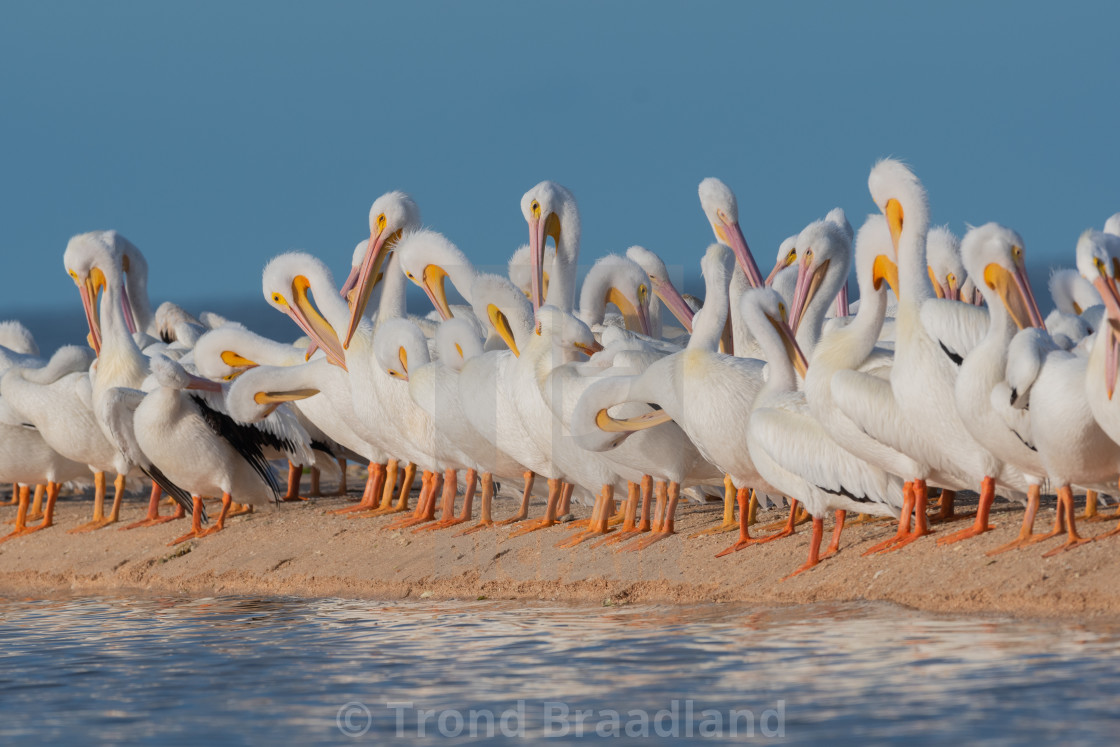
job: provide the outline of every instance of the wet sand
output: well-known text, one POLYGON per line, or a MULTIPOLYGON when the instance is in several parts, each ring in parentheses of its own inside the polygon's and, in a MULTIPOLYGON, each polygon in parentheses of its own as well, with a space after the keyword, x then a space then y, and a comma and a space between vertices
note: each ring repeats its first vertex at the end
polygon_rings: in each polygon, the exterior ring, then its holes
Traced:
MULTIPOLYGON (((350 505, 358 496, 328 497, 270 507, 228 520, 224 531, 170 548, 167 544, 189 530, 188 520, 120 532, 115 525, 83 535, 66 531, 89 520, 92 503, 86 495, 60 497, 53 528, 0 543, 0 596, 37 598, 62 593, 159 593, 197 595, 237 594, 298 597, 511 599, 566 600, 612 604, 636 602, 744 602, 771 606, 826 601, 881 600, 933 611, 959 613, 1007 613, 1031 617, 1120 619, 1120 595, 1113 583, 1120 569, 1120 536, 1084 545, 1050 558, 1041 555, 1064 541, 1058 538, 989 558, 985 553, 1015 538, 1022 518, 1022 507, 998 500, 992 514, 995 531, 950 546, 938 547, 935 538, 969 525, 969 520, 935 527, 935 534, 897 551, 862 558, 863 551, 894 533, 894 523, 871 523, 846 527, 840 554, 795 578, 781 580, 806 561, 810 525, 800 525, 795 535, 717 559, 715 554, 735 541, 735 532, 689 539, 690 533, 719 523, 723 505, 684 503, 678 509, 677 534, 638 552, 626 551, 631 543, 593 548, 594 540, 566 550, 553 546, 576 531, 566 524, 510 539, 514 527, 497 527, 466 536, 455 536, 462 526, 430 533, 383 529, 398 517, 362 518, 333 515, 328 511, 350 505)), ((121 525, 141 519, 147 506, 146 494, 126 498, 121 525)), ((1054 500, 1044 500, 1035 531, 1047 531, 1054 520, 1054 500)), ((1082 536, 1100 535, 1116 524, 1114 520, 1080 524, 1082 536)), ((515 501, 497 498, 494 510, 496 520, 513 514, 515 501)), ((761 523, 785 518, 785 510, 760 512, 761 523)), ((958 511, 975 504, 975 495, 958 496, 958 511)), ((14 519, 15 507, 0 509, 0 522, 14 519)), ((589 516, 590 508, 572 506, 577 518, 589 516)), ((543 515, 543 503, 536 501, 532 516, 543 515)), ((351 483, 360 489, 360 476, 354 473, 351 483)))

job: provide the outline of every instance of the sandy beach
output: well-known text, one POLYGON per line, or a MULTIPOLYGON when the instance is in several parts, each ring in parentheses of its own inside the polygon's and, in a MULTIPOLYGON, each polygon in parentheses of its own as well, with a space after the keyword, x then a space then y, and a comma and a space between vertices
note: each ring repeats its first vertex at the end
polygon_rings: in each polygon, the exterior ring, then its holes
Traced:
MULTIPOLYGON (((592 548, 593 540, 567 550, 553 546, 575 531, 566 524, 510 539, 511 526, 455 537, 461 526, 431 533, 383 529, 397 517, 353 518, 328 513, 357 499, 356 495, 285 504, 228 520, 225 531, 172 547, 167 544, 190 529, 187 520, 122 532, 113 526, 86 534, 66 532, 88 520, 91 508, 89 497, 78 494, 59 499, 54 528, 0 543, 0 596, 34 598, 62 593, 98 594, 147 593, 206 596, 224 594, 313 597, 577 600, 602 604, 740 602, 773 606, 824 601, 883 600, 927 610, 956 613, 995 613, 1071 619, 1120 618, 1120 595, 1109 583, 1120 569, 1120 537, 1091 543, 1048 559, 1041 555, 1061 542, 1058 538, 990 558, 984 553, 1014 538, 1022 516, 1019 506, 997 501, 992 520, 997 529, 970 541, 939 548, 935 540, 946 528, 897 552, 861 557, 863 550, 894 533, 893 523, 872 523, 846 527, 841 552, 805 574, 781 581, 806 560, 809 525, 799 527, 796 535, 716 559, 715 554, 733 542, 735 533, 689 538, 693 532, 719 523, 722 505, 683 503, 678 512, 678 534, 639 552, 626 551, 626 544, 592 548)), ((142 518, 147 499, 138 494, 126 498, 121 525, 142 518)), ((1055 514, 1052 499, 1040 510, 1036 530, 1050 527, 1055 514)), ((511 515, 516 505, 510 499, 495 500, 495 518, 511 515)), ((1081 525, 1084 536, 1100 535, 1114 524, 1098 522, 1081 525)), ((773 510, 760 513, 762 523, 784 518, 784 512, 773 510)), ((976 497, 964 494, 957 503, 966 510, 976 497)), ((4 508, 0 520, 11 521, 16 509, 4 508)), ((587 507, 572 507, 577 518, 589 515, 587 507)), ((951 532, 968 524, 959 521, 948 526, 951 532)), ((535 503, 532 514, 539 517, 544 507, 535 503)))

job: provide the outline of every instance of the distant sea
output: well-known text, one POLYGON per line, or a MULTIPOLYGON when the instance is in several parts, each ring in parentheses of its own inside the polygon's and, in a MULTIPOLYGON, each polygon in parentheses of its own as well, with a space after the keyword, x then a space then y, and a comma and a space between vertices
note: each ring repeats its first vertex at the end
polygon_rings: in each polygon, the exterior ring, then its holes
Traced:
MULTIPOLYGON (((292 321, 268 305, 263 298, 246 297, 242 298, 223 298, 200 301, 176 302, 186 310, 197 317, 202 311, 210 311, 242 324, 254 332, 278 340, 293 340, 303 334, 292 321)), ((19 320, 31 330, 44 357, 59 347, 68 344, 85 345, 88 329, 78 297, 75 292, 72 306, 22 311, 10 309, 0 313, 0 320, 19 320)), ((153 308, 158 307, 159 302, 153 301, 153 308)))

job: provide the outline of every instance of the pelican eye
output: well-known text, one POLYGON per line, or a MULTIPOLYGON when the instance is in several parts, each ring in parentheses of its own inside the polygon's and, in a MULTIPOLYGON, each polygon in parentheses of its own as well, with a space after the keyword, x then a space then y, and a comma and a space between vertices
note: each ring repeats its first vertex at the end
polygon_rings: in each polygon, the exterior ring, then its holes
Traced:
POLYGON ((272 294, 272 301, 276 304, 283 305, 287 305, 284 298, 281 294, 277 292, 272 294))
POLYGON ((805 257, 807 262, 811 262, 813 258, 813 250, 809 248, 806 252, 805 257))
POLYGON ((947 275, 946 279, 949 284, 952 284, 956 282, 955 274, 951 272, 947 275))
POLYGON ((797 252, 796 254, 796 249, 791 249, 787 255, 786 259, 789 264, 796 260, 797 252))
POLYGON ((377 217, 376 224, 378 232, 383 232, 387 224, 387 219, 384 212, 377 217))
POLYGON ((779 307, 779 312, 784 315, 786 312, 786 308, 784 304, 785 303, 779 302, 778 309, 779 307))
POLYGON ((531 204, 530 208, 533 216, 539 218, 541 213, 541 209, 540 205, 538 201, 534 200, 531 204))

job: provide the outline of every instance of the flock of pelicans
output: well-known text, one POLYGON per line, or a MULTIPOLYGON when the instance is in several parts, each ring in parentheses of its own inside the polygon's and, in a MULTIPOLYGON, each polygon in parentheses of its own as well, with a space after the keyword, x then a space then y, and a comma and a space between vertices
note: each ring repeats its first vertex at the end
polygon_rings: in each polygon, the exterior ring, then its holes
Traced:
POLYGON ((573 499, 595 504, 590 519, 561 546, 595 538, 641 548, 672 535, 679 498, 723 489, 725 521, 711 533, 739 527, 739 540, 720 555, 793 533, 798 522, 813 519, 809 559, 797 574, 819 563, 825 515, 835 512, 835 530, 825 555, 837 551, 846 512, 898 518, 897 532, 868 552, 895 550, 931 533, 930 523, 955 519, 954 491, 978 489, 981 501, 971 526, 938 539, 947 544, 983 533, 996 495, 1026 502, 1019 537, 995 553, 1065 534, 1054 553, 1088 541, 1077 533, 1072 489, 1087 491, 1086 514, 1096 514, 1098 492, 1113 493, 1120 473, 1120 398, 1113 399, 1120 356, 1120 213, 1076 242, 1076 269, 1054 273, 1050 285, 1057 310, 1043 321, 1027 278, 1022 238, 994 222, 970 229, 962 240, 931 223, 926 192, 910 168, 887 159, 872 168, 868 186, 877 209, 856 234, 838 209, 783 242, 770 276, 764 279, 740 230, 735 195, 717 178, 700 183, 700 203, 717 239, 701 260, 706 289, 702 304, 677 292, 660 257, 640 246, 596 261, 576 294, 581 225, 573 194, 554 182, 541 182, 521 198, 530 241, 511 258, 508 277, 478 272, 448 238, 422 227, 417 205, 400 191, 378 197, 369 214, 370 236, 354 249, 352 271, 340 289, 321 260, 297 251, 274 258, 263 270, 263 296, 303 331, 296 343, 271 341, 210 313, 197 320, 170 303, 152 313, 146 290, 147 263, 136 247, 112 230, 71 238, 63 261, 79 292, 89 326, 89 347, 66 346, 44 361, 18 323, 0 327, 0 480, 15 483, 16 529, 1 541, 49 527, 60 483, 95 478, 93 529, 116 522, 127 478, 144 474, 153 481, 148 516, 132 528, 193 514, 193 530, 178 541, 220 530, 227 515, 278 500, 298 500, 303 467, 311 468, 314 494, 321 470, 339 476, 344 493, 346 458, 370 464, 361 502, 340 511, 374 516, 401 512, 390 528, 442 529, 471 521, 476 485, 481 484, 480 519, 461 533, 512 523, 519 534, 559 524, 573 499), (779 531, 756 539, 749 534, 756 506, 788 498, 791 516, 779 531), (523 485, 517 514, 500 522, 492 517, 495 485, 523 485), (1042 489, 1056 491, 1059 507, 1050 533, 1032 533, 1042 489), (408 314, 405 301, 408 280, 422 287, 435 309, 423 317, 408 314), (208 530, 202 498, 221 496, 221 516, 208 530), (548 496, 544 518, 528 520, 533 493, 548 496), (860 298, 849 308, 845 286, 853 264, 860 298), (281 458, 290 462, 286 493, 270 463, 281 458), (113 507, 105 513, 106 474, 116 475, 113 507), (158 513, 163 492, 179 503, 173 517, 158 513), (422 485, 415 510, 407 506, 418 471, 422 485), (928 487, 940 488, 936 513, 928 514, 928 487), (449 305, 448 281, 468 305, 449 305))

